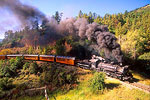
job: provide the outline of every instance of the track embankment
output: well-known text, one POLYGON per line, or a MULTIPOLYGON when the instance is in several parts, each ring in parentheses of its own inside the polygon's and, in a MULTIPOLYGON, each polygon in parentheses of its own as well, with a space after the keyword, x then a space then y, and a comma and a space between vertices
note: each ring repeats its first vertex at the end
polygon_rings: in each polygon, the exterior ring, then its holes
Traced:
MULTIPOLYGON (((137 82, 133 82, 123 81, 118 80, 120 79, 115 79, 121 82, 120 83, 124 85, 129 88, 133 88, 138 89, 147 93, 150 93, 150 86, 142 84, 142 83, 137 82)), ((113 79, 115 78, 107 77, 105 78, 109 79, 113 79)))

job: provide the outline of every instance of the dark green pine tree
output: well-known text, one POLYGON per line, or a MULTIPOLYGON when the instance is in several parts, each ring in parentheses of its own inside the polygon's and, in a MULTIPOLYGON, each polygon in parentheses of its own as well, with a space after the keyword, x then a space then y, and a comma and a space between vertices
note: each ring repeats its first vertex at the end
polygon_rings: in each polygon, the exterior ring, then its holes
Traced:
POLYGON ((57 10, 54 16, 53 16, 58 23, 59 24, 62 18, 63 13, 59 13, 57 10))
POLYGON ((93 18, 93 14, 90 12, 89 11, 88 17, 88 21, 89 23, 93 23, 94 19, 93 18))
POLYGON ((83 16, 83 14, 81 10, 80 10, 77 18, 82 18, 83 16))

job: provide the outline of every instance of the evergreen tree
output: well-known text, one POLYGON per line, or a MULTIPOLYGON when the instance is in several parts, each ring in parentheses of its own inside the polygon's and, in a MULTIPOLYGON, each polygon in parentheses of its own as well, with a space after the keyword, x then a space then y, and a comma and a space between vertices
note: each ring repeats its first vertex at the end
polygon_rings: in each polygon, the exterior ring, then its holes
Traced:
POLYGON ((36 17, 34 22, 32 23, 32 27, 33 29, 38 30, 39 28, 39 21, 37 17, 36 17))
POLYGON ((57 10, 54 16, 53 16, 58 23, 58 25, 61 20, 63 13, 59 13, 57 10))
POLYGON ((93 16, 91 12, 89 12, 88 17, 88 22, 91 23, 92 23, 94 19, 93 20, 93 16))
POLYGON ((81 10, 80 9, 78 16, 78 18, 82 18, 83 16, 83 14, 81 10))

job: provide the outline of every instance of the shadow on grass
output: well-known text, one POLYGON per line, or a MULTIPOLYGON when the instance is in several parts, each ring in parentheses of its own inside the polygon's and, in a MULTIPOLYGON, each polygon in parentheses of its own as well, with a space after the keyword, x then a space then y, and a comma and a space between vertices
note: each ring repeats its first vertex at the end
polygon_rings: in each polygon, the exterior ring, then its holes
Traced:
POLYGON ((129 82, 133 83, 131 82, 139 82, 139 79, 133 77, 133 79, 129 82))
POLYGON ((139 70, 133 70, 134 72, 138 74, 142 77, 146 79, 150 79, 150 75, 148 71, 147 73, 139 70))
POLYGON ((105 84, 105 87, 108 89, 112 89, 117 87, 121 84, 117 83, 107 83, 109 84, 105 84))
POLYGON ((91 72, 79 72, 78 75, 84 75, 91 74, 91 72))

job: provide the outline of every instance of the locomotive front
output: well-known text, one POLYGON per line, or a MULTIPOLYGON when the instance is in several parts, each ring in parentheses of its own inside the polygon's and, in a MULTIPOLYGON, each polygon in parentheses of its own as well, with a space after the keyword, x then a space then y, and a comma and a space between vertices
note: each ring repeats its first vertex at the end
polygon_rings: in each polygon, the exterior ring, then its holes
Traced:
POLYGON ((117 78, 124 81, 126 80, 130 80, 128 81, 132 80, 133 76, 132 75, 129 71, 129 66, 122 66, 122 64, 119 64, 121 65, 106 62, 104 58, 97 56, 94 55, 90 61, 91 63, 91 67, 95 69, 97 69, 101 71, 104 71, 107 75, 112 77, 117 78))
POLYGON ((133 79, 133 75, 131 74, 129 70, 129 66, 123 66, 125 67, 121 67, 120 66, 121 70, 118 70, 122 75, 123 76, 121 80, 127 80, 131 81, 133 79))

